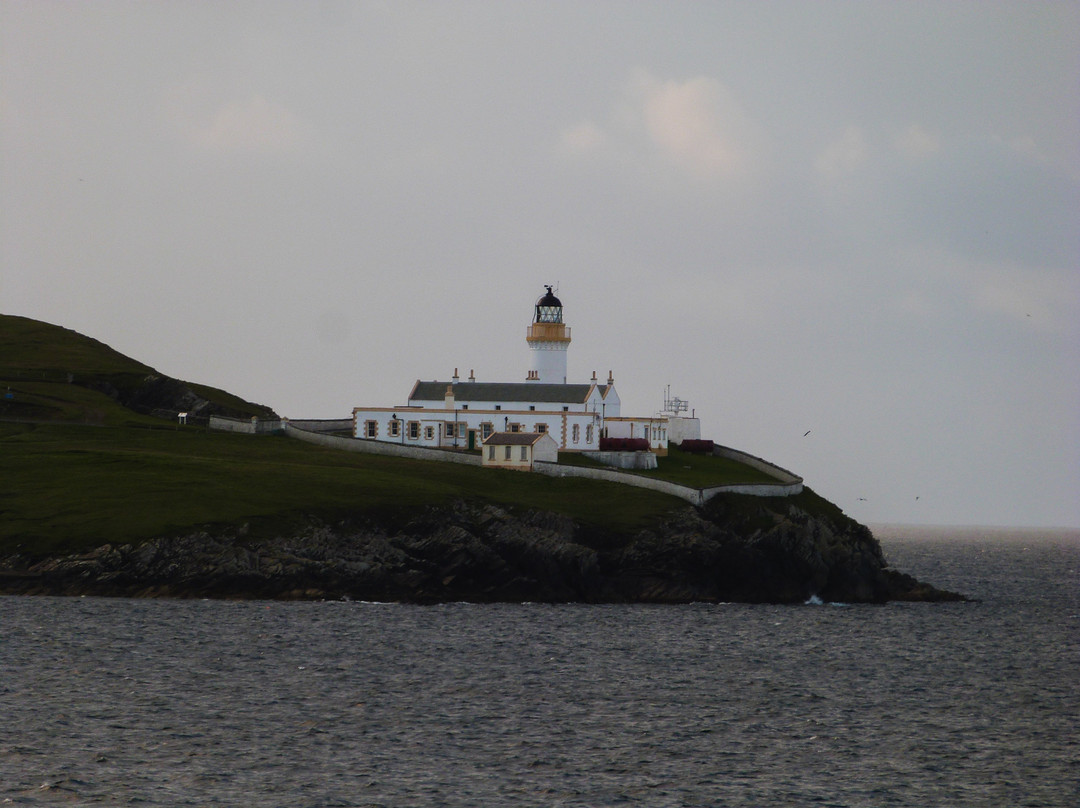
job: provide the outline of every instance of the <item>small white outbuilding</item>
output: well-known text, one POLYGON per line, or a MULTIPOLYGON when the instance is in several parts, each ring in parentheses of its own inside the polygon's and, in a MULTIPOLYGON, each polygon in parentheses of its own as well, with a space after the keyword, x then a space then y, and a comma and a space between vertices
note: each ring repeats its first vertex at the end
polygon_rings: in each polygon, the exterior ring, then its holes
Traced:
POLYGON ((558 462, 558 444, 547 432, 494 432, 482 443, 482 466, 528 471, 532 470, 534 462, 558 462))

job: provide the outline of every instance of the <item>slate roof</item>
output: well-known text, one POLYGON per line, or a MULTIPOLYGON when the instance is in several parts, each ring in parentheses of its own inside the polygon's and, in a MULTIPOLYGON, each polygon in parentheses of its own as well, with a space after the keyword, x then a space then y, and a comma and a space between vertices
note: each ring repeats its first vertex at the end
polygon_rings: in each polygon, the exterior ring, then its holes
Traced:
MULTIPOLYGON (((447 386, 452 386, 456 402, 488 401, 497 402, 578 403, 585 404, 593 384, 551 384, 532 382, 512 383, 466 382, 451 383, 436 381, 417 381, 408 401, 444 401, 447 386)), ((606 386, 597 386, 603 396, 606 392, 606 386)))
POLYGON ((493 432, 487 439, 483 441, 483 445, 504 445, 517 446, 524 445, 528 446, 534 444, 543 438, 548 433, 526 432, 493 432))

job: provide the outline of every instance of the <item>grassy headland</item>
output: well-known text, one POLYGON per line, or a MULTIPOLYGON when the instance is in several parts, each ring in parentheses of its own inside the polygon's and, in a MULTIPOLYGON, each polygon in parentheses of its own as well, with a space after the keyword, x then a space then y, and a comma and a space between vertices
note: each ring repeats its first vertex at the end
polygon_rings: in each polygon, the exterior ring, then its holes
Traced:
MULTIPOLYGON (((806 488, 795 497, 767 498, 723 493, 696 511, 677 498, 612 482, 541 475, 333 450, 279 436, 210 432, 202 425, 211 414, 274 417, 272 411, 219 390, 172 379, 89 338, 55 326, 0 314, 0 561, 0 582, 9 593, 207 597, 361 598, 417 602, 472 601, 690 602, 694 601, 801 602, 811 595, 845 601, 957 599, 888 569, 870 532, 806 488), (195 411, 196 424, 178 425, 176 411, 195 411)), ((767 475, 731 460, 685 454, 674 450, 649 474, 696 487, 770 480, 767 475)))
MULTIPOLYGON (((383 457, 330 450, 283 438, 210 432, 198 426, 179 426, 132 410, 122 402, 149 379, 161 377, 152 369, 76 332, 24 318, 0 315, 0 553, 50 554, 82 550, 105 543, 125 543, 206 525, 277 524, 304 513, 376 512, 384 516, 460 498, 479 499, 514 508, 547 510, 611 530, 628 530, 651 523, 682 503, 666 495, 598 481, 553 478, 434 462, 383 457)), ((761 473, 735 462, 673 453, 657 474, 694 485, 757 481, 761 473)), ((269 410, 213 388, 189 384, 200 395, 233 412, 265 415, 269 410)))
POLYGON ((286 438, 210 432, 198 427, 154 428, 2 423, 0 427, 0 554, 16 551, 36 555, 75 551, 106 543, 126 543, 209 524, 277 523, 303 513, 377 512, 385 517, 458 498, 481 499, 516 508, 539 508, 612 529, 630 529, 656 519, 681 504, 679 500, 660 494, 597 481, 557 478, 443 463, 360 454, 326 449, 286 438))
MULTIPOLYGON (((807 488, 793 498, 720 494, 698 510, 675 498, 622 484, 346 452, 277 436, 210 432, 203 425, 210 415, 275 417, 270 409, 222 391, 170 378, 93 340, 61 327, 0 315, 0 587, 5 593, 204 597, 353 598, 424 603, 467 601, 628 603, 751 602, 800 603, 812 594, 845 602, 960 599, 886 568, 879 546, 869 531, 807 488), (194 421, 180 427, 176 412, 194 413, 194 421)), ((769 481, 768 476, 730 460, 674 452, 648 474, 695 487, 769 481)))

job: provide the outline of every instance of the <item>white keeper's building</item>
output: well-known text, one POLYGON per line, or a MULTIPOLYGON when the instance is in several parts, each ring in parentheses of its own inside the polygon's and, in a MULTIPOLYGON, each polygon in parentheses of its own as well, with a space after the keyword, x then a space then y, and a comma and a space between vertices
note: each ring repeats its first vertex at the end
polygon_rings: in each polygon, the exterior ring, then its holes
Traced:
POLYGON ((532 361, 524 382, 480 382, 471 370, 468 379, 460 380, 456 368, 450 381, 416 381, 404 405, 393 407, 360 407, 353 409, 354 437, 414 446, 474 450, 495 433, 545 433, 555 440, 559 451, 599 451, 601 437, 644 439, 653 453, 667 454, 668 442, 699 437, 698 419, 661 414, 645 417, 626 417, 621 414, 620 400, 610 370, 606 382, 598 382, 595 371, 588 383, 567 383, 567 351, 572 335, 563 318, 563 305, 548 285, 546 293, 535 304, 533 319, 526 336, 532 361))

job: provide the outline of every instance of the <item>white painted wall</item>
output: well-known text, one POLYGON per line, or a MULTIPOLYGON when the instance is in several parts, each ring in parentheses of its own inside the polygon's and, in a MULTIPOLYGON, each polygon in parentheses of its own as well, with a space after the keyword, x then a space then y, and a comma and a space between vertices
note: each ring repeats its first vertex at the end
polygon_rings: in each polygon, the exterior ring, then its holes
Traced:
POLYGON ((657 468, 657 456, 654 452, 638 451, 601 451, 589 454, 590 457, 605 465, 620 469, 649 470, 657 468))
POLYGON ((698 440, 701 438, 700 427, 700 419, 675 416, 668 416, 668 441, 672 444, 678 444, 685 440, 698 440))
POLYGON ((613 384, 608 391, 606 397, 601 398, 598 390, 594 393, 597 401, 597 409, 603 412, 605 417, 609 417, 616 418, 621 416, 621 400, 613 384))
POLYGON ((609 438, 621 438, 648 439, 650 449, 666 452, 669 444, 668 429, 668 419, 664 417, 629 417, 607 418, 604 423, 609 438))
POLYGON ((547 435, 533 446, 534 450, 533 457, 534 462, 557 462, 558 459, 559 445, 550 435, 547 435))
POLYGON ((382 408, 354 408, 353 434, 356 438, 371 439, 366 430, 367 421, 375 422, 375 440, 403 445, 449 448, 468 448, 468 430, 476 431, 475 447, 479 447, 483 439, 483 424, 489 423, 493 431, 509 431, 509 424, 519 424, 522 432, 539 431, 538 424, 545 424, 558 449, 590 451, 599 448, 600 416, 594 413, 580 411, 573 412, 518 409, 478 409, 471 402, 468 409, 458 408, 454 410, 414 407, 382 408), (408 426, 412 422, 418 423, 419 438, 411 437, 408 426), (391 433, 391 423, 395 415, 401 430, 396 436, 391 433), (426 428, 433 426, 433 437, 429 438, 426 428), (456 440, 451 433, 456 429, 460 433, 456 440))
POLYGON ((286 435, 307 442, 342 450, 382 455, 431 460, 477 466, 481 465, 481 458, 476 454, 441 450, 415 446, 403 446, 379 441, 359 440, 303 430, 286 423, 284 429, 286 435))
POLYGON ((568 342, 559 342, 534 341, 529 343, 531 359, 529 370, 536 372, 541 383, 565 384, 567 380, 567 354, 568 342))

